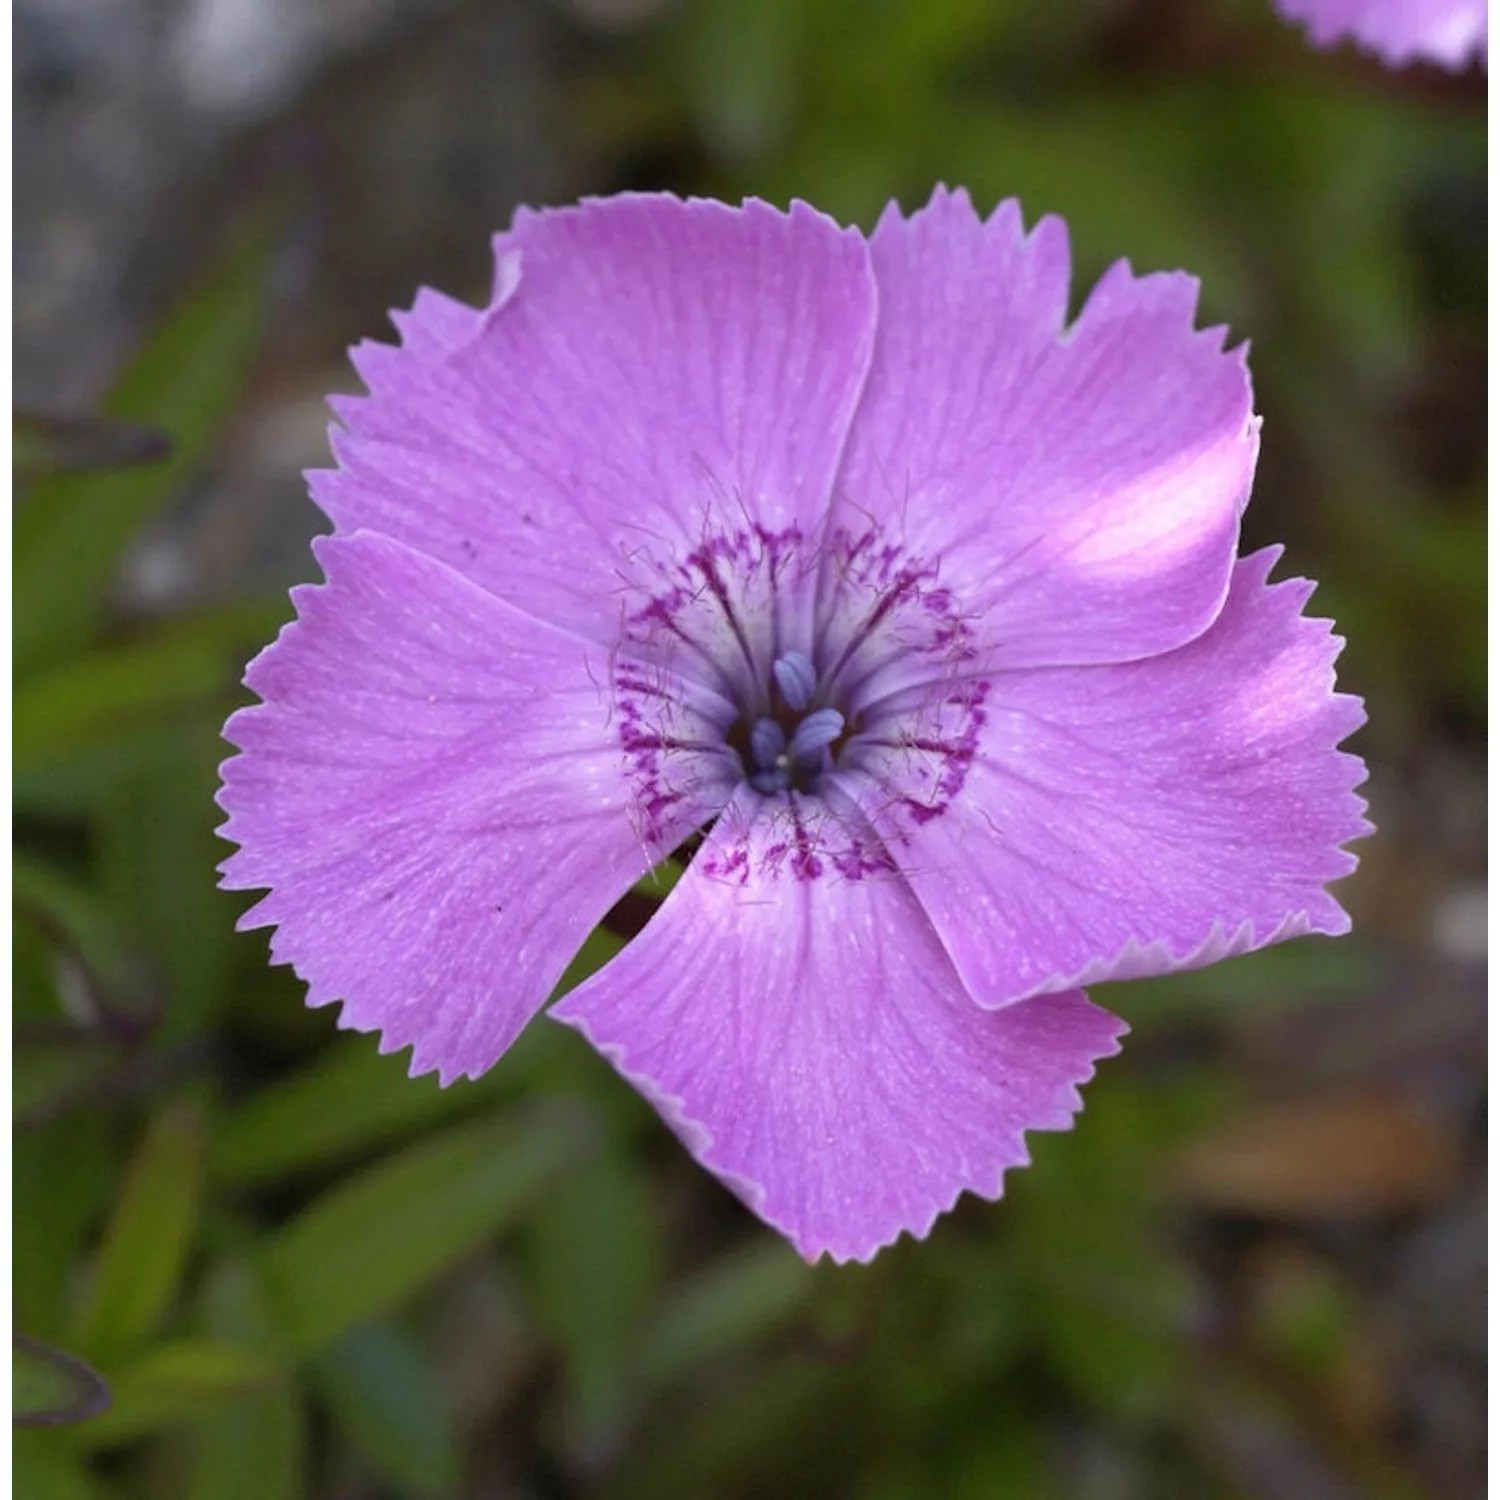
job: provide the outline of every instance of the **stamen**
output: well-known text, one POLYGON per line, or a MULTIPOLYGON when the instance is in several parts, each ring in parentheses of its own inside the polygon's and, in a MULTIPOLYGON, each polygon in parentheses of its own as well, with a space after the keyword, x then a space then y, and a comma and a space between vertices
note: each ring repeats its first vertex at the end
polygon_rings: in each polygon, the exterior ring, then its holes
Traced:
POLYGON ((749 777, 750 785, 764 796, 791 790, 791 772, 784 768, 756 771, 749 777))
POLYGON ((787 753, 792 763, 799 763, 816 756, 823 749, 837 740, 844 730, 845 720, 842 713, 832 708, 823 708, 809 714, 799 723, 794 731, 787 753))
POLYGON ((780 724, 770 718, 760 718, 750 728, 750 746, 752 758, 757 771, 770 771, 775 769, 779 760, 783 761, 786 744, 785 734, 780 724))
POLYGON ((817 685, 817 674, 812 662, 802 653, 791 651, 775 660, 772 669, 778 686, 789 708, 795 712, 802 712, 810 702, 817 685))

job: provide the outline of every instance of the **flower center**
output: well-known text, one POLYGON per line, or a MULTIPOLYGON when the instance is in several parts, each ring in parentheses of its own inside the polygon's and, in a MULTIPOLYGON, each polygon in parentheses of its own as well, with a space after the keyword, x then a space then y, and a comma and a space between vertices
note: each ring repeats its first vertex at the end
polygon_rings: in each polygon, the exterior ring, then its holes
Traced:
POLYGON ((843 713, 831 706, 813 706, 819 677, 810 659, 796 650, 776 658, 771 669, 775 685, 772 714, 756 717, 745 732, 743 719, 736 722, 727 741, 739 754, 752 788, 766 795, 792 791, 815 793, 820 775, 833 769, 837 744, 845 734, 846 722, 843 713))
POLYGON ((940 815, 960 788, 973 757, 987 689, 979 640, 931 562, 914 556, 874 528, 855 534, 837 528, 812 540, 794 528, 775 533, 757 528, 707 535, 688 556, 632 555, 613 683, 620 739, 632 769, 643 837, 653 841, 691 806, 722 808, 738 786, 746 786, 799 820, 815 818, 845 774, 879 783, 883 801, 901 805, 910 823, 940 815))

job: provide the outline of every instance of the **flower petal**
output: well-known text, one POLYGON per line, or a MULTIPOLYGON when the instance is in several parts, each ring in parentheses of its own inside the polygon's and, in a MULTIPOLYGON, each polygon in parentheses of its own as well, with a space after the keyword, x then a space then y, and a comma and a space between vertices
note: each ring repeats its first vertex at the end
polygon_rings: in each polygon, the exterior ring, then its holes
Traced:
POLYGON ((1487 0, 1276 0, 1281 11, 1289 20, 1305 22, 1309 38, 1315 46, 1330 46, 1348 37, 1382 57, 1386 62, 1398 66, 1419 60, 1431 61, 1457 71, 1476 58, 1487 67, 1487 0))
POLYGON ((905 1229, 920 1238, 964 1190, 998 1198, 1005 1169, 1027 1162, 1027 1130, 1068 1128, 1096 1059, 1114 1053, 1124 1024, 1073 992, 990 1013, 973 1004, 906 883, 887 872, 855 879, 777 855, 794 838, 795 799, 765 799, 741 791, 653 921, 609 966, 553 1007, 550 1015, 580 1029, 660 1111, 697 1157, 811 1260, 826 1252, 836 1260, 866 1260, 905 1229))
POLYGON ((1359 700, 1334 693, 1332 664, 1342 643, 1325 622, 1300 616, 1313 585, 1301 579, 1265 585, 1278 547, 1240 561, 1224 611, 1206 634, 1174 653, 1126 665, 999 674, 990 684, 971 758, 940 790, 944 811, 923 816, 932 789, 915 778, 929 760, 893 747, 838 780, 864 809, 907 875, 971 992, 987 1006, 1094 982, 1193 967, 1304 933, 1343 933, 1349 919, 1324 885, 1351 872, 1357 861, 1339 846, 1370 831, 1354 789, 1364 778, 1363 762, 1334 748, 1365 718, 1359 700))
POLYGON ((876 309, 866 244, 802 203, 786 214, 753 200, 740 208, 661 195, 628 195, 540 213, 522 212, 498 245, 497 298, 485 312, 469 311, 469 333, 447 301, 421 300, 400 323, 406 346, 362 345, 353 355, 372 395, 337 406, 349 431, 334 434, 340 470, 311 475, 314 496, 340 529, 381 531, 443 561, 529 613, 603 642, 618 634, 621 591, 644 544, 669 563, 727 524, 811 531, 822 518, 869 359, 876 309))
MULTIPOLYGON (((246 682, 266 701, 233 716, 224 733, 243 753, 225 763, 220 801, 230 816, 220 833, 242 847, 222 867, 228 889, 272 888, 240 926, 278 925, 271 952, 308 983, 310 1004, 344 1000, 341 1025, 382 1032, 385 1051, 413 1045, 412 1070, 477 1075, 496 1060, 547 996, 587 934, 629 885, 723 802, 729 789, 700 784, 656 812, 655 843, 638 828, 627 755, 614 724, 603 651, 521 614, 434 561, 384 537, 362 534, 315 543, 328 582, 294 592, 299 618, 249 666, 246 682)), ((697 694, 702 713, 733 713, 697 694)))
POLYGON ((1244 351, 1223 352, 1223 329, 1193 332, 1197 282, 1181 273, 1135 277, 1121 261, 1097 283, 1075 324, 1063 330, 1070 266, 1065 226, 1048 216, 1027 237, 1014 200, 981 223, 966 193, 939 191, 927 207, 907 220, 891 205, 870 242, 880 295, 880 318, 869 382, 850 437, 837 494, 850 509, 897 524, 911 553, 940 561, 942 582, 987 624, 1001 666, 1074 665, 1135 659, 1183 645, 1211 624, 1224 598, 1258 446, 1244 351))

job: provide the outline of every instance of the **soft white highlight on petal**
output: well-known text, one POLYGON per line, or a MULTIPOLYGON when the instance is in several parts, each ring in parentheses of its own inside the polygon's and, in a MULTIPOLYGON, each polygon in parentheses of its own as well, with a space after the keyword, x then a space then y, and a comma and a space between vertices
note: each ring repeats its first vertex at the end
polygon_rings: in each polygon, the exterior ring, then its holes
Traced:
POLYGON ((840 503, 898 527, 903 543, 919 555, 942 558, 941 581, 983 626, 999 666, 1074 665, 1137 659, 1182 645, 1209 626, 1222 604, 1256 457, 1257 433, 1243 351, 1223 352, 1223 329, 1194 332, 1197 281, 1178 272, 1137 277, 1121 262, 1101 277, 1072 326, 1063 327, 1070 270, 1066 231, 1060 220, 1044 217, 1027 236, 1014 201, 981 222, 965 193, 942 191, 908 220, 892 205, 870 241, 880 294, 880 318, 869 380, 839 477, 840 503))
POLYGON ((929 790, 898 746, 836 780, 862 805, 918 894, 973 995, 988 1006, 1093 982, 1195 966, 1308 932, 1343 933, 1349 920, 1325 886, 1353 870, 1356 860, 1339 846, 1370 831, 1354 789, 1364 777, 1363 763, 1335 747, 1364 721, 1359 701, 1334 693, 1332 663, 1341 644, 1324 622, 1300 615, 1312 587, 1304 581, 1264 582, 1279 548, 1241 561, 1224 611, 1207 633, 1175 652, 1118 667, 1007 672, 994 678, 962 790, 940 816, 927 816, 929 790))

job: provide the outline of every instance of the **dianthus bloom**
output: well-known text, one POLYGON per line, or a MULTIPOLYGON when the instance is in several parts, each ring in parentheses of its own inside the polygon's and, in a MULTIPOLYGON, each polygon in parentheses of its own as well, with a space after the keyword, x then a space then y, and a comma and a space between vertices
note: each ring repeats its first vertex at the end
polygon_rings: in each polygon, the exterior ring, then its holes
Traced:
POLYGON ((1361 763, 1334 747, 1363 720, 1357 701, 1332 692, 1336 637, 1300 612, 1312 585, 1266 582, 1277 552, 1234 556, 1258 442, 1244 355, 1194 327, 1195 281, 1113 267, 1069 325, 1067 231, 1050 217, 1027 235, 1014 202, 981 222, 964 194, 941 191, 911 219, 890 208, 869 240, 813 211, 634 195, 519 217, 496 244, 496 291, 481 311, 424 291, 397 323, 404 344, 355 350, 370 396, 338 403, 337 469, 311 478, 336 533, 314 545, 327 582, 295 591, 298 617, 247 671, 262 702, 231 719, 224 783, 229 888, 271 888, 243 925, 276 924, 271 950, 324 1002, 446 1080, 488 1069, 547 999, 582 940, 642 873, 701 833, 685 874, 625 951, 554 1007, 649 1098, 696 1156, 810 1258, 865 1259, 905 1229, 921 1236, 964 1189, 995 1198, 1030 1129, 1067 1128, 1083 1082, 1125 1029, 1079 986, 1202 964, 1300 934, 1348 928, 1325 884, 1353 868, 1339 844, 1362 833, 1361 763))
POLYGON ((1394 67, 1422 60, 1453 70, 1465 68, 1476 56, 1487 68, 1487 0, 1276 0, 1281 12, 1290 20, 1305 23, 1310 40, 1317 46, 1328 47, 1348 38, 1379 56, 1394 67))

